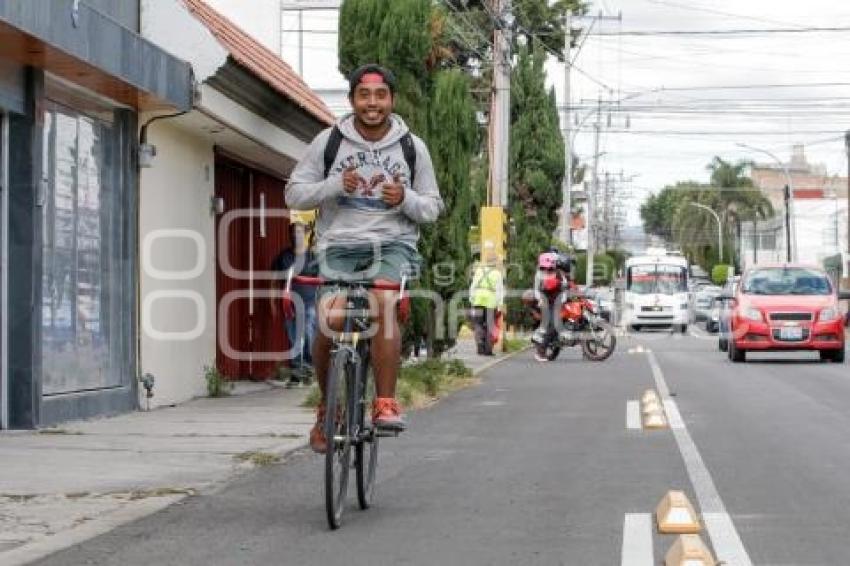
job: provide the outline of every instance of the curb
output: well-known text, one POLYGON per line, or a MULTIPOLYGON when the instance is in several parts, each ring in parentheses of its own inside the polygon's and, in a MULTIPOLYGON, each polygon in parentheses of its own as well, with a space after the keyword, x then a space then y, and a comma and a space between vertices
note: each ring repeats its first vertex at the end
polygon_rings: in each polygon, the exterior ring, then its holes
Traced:
POLYGON ((482 373, 501 363, 518 355, 528 350, 533 346, 530 344, 515 352, 510 353, 493 360, 482 366, 473 371, 473 376, 477 376, 482 373))
POLYGON ((47 537, 43 540, 26 544, 0 554, 3 564, 7 566, 23 566, 112 531, 116 528, 160 511, 189 497, 188 495, 178 495, 151 499, 142 501, 129 508, 119 509, 101 519, 92 521, 47 537))

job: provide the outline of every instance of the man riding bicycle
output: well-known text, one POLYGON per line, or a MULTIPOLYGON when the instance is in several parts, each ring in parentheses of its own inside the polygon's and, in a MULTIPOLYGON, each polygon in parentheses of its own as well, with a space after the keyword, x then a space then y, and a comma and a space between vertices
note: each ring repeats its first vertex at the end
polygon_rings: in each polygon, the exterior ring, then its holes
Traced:
MULTIPOLYGON (((417 269, 421 260, 416 247, 419 236, 418 224, 435 221, 443 207, 429 152, 423 141, 410 133, 404 121, 393 112, 396 82, 392 72, 372 63, 356 69, 349 77, 349 99, 353 111, 314 139, 293 172, 286 193, 286 203, 293 210, 319 209, 316 231, 316 252, 320 275, 327 279, 373 280, 377 282, 401 282, 403 272, 417 269)), ((371 362, 375 376, 376 398, 373 407, 373 422, 377 428, 399 432, 406 426, 394 396, 400 361, 401 333, 395 312, 398 292, 374 289, 371 293, 376 310, 371 313, 377 331, 372 339, 371 362)), ((332 339, 327 330, 341 331, 345 298, 337 294, 323 293, 318 303, 319 330, 315 336, 313 360, 322 396, 317 412, 317 421, 310 434, 310 446, 321 454, 328 449, 323 427, 326 392, 325 388, 332 339)))

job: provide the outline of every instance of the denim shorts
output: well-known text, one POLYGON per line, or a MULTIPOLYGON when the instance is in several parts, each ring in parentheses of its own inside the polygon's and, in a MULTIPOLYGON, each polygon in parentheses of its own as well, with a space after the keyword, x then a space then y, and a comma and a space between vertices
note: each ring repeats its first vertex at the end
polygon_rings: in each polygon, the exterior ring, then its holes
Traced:
POLYGON ((316 252, 319 274, 326 279, 374 280, 381 279, 399 282, 406 273, 408 279, 418 278, 422 259, 416 249, 409 245, 398 242, 386 242, 373 245, 347 245, 333 244, 322 250, 316 252))

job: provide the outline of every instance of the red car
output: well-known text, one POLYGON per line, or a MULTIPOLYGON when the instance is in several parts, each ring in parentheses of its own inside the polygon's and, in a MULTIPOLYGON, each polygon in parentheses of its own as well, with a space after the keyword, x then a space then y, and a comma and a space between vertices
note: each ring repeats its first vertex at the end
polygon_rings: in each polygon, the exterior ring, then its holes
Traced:
POLYGON ((744 272, 734 296, 722 296, 731 302, 730 332, 728 340, 728 358, 734 362, 744 362, 748 351, 818 350, 821 360, 843 363, 845 359, 844 318, 837 301, 850 298, 850 293, 837 291, 825 272, 820 268, 798 264, 781 264, 779 265, 753 266, 744 272))

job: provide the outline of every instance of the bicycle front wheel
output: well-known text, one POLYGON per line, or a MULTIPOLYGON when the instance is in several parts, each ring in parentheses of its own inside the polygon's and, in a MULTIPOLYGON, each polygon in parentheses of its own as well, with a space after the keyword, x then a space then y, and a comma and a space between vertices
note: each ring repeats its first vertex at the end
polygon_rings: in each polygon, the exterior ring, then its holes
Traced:
POLYGON ((373 499, 378 456, 379 438, 371 422, 370 414, 371 404, 374 397, 374 380, 370 379, 369 362, 368 355, 363 355, 361 359, 358 382, 360 390, 360 409, 358 413, 358 421, 360 433, 360 439, 356 446, 355 457, 357 492, 359 507, 364 510, 370 507, 373 499))
POLYGON ((327 445, 325 457, 325 498, 328 524, 332 530, 340 527, 347 493, 349 469, 351 465, 351 449, 352 443, 351 432, 354 427, 353 415, 350 409, 354 384, 351 355, 348 350, 339 350, 334 354, 326 386, 326 410, 324 428, 327 445))

